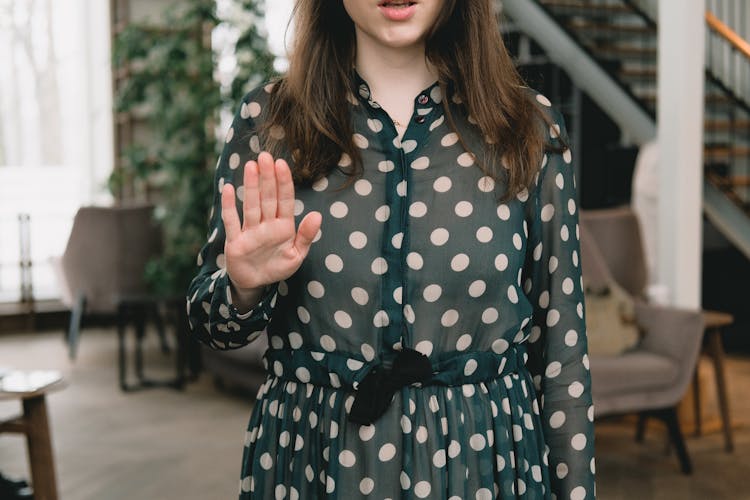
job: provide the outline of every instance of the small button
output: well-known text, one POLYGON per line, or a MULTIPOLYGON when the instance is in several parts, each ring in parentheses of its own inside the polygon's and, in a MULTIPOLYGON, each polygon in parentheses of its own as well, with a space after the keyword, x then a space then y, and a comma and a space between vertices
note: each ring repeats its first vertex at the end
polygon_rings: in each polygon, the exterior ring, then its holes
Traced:
POLYGON ((414 118, 416 119, 414 119, 416 123, 421 124, 425 122, 425 117, 421 115, 418 116, 414 118))
POLYGON ((423 94, 418 97, 418 103, 422 105, 427 104, 429 99, 427 95, 426 95, 423 94))

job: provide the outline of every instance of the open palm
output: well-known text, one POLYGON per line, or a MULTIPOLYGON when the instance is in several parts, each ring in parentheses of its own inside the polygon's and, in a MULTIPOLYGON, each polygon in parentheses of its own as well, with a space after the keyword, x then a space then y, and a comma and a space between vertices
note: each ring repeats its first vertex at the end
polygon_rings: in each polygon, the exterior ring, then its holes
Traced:
POLYGON ((300 267, 322 223, 322 215, 318 212, 310 212, 301 221, 298 229, 295 228, 294 207, 294 186, 290 169, 285 160, 273 158, 268 152, 261 152, 257 161, 250 161, 244 166, 244 188, 243 219, 241 223, 236 205, 234 187, 229 183, 224 185, 221 195, 222 209, 221 214, 226 234, 224 251, 228 276, 238 290, 252 290, 288 278, 300 267))

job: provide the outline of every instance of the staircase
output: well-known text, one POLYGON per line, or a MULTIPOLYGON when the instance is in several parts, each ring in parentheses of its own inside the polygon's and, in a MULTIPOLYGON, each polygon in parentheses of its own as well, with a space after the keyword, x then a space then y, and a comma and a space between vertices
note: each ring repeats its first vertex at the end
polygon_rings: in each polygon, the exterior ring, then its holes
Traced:
MULTIPOLYGON (((503 0, 503 10, 528 35, 538 42, 562 66, 575 68, 587 74, 576 81, 637 143, 654 137, 656 128, 658 0, 503 0)), ((706 60, 704 154, 705 172, 704 209, 713 224, 750 259, 750 45, 746 40, 750 39, 750 6, 746 0, 707 0, 706 29, 706 60)))

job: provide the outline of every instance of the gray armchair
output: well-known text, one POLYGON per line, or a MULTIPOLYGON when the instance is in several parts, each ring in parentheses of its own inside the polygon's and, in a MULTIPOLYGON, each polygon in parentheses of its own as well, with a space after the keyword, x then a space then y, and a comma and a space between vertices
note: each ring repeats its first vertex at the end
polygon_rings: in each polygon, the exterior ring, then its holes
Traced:
POLYGON ((60 285, 63 303, 72 310, 67 337, 71 359, 75 356, 83 313, 94 314, 115 315, 117 311, 117 300, 118 296, 145 293, 147 289, 144 280, 145 263, 161 249, 161 231, 152 219, 153 205, 134 205, 108 207, 86 206, 79 209, 75 216, 70 236, 64 254, 53 262, 60 285))
POLYGON ((635 298, 635 320, 643 335, 636 346, 617 356, 590 356, 592 391, 596 417, 619 414, 639 413, 637 439, 642 440, 647 418, 654 417, 666 422, 670 440, 677 450, 683 473, 690 474, 692 468, 678 421, 676 407, 687 391, 695 369, 702 342, 704 323, 702 311, 648 304, 642 298, 647 279, 637 216, 629 207, 581 212, 581 259, 584 277, 595 284, 605 283, 607 273, 635 298))

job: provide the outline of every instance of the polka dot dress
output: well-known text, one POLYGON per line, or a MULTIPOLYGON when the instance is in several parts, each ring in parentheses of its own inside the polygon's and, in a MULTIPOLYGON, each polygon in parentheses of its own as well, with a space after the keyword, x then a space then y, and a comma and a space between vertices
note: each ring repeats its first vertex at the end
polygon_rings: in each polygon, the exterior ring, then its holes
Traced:
MULTIPOLYGON (((263 119, 270 86, 248 92, 238 110, 216 169, 214 203, 207 240, 198 257, 199 271, 188 290, 187 305, 191 328, 200 340, 217 349, 239 348, 266 334, 270 345, 263 358, 268 375, 257 396, 245 437, 239 488, 239 498, 342 499, 595 499, 594 426, 584 314, 575 180, 570 151, 546 154, 533 185, 508 202, 497 202, 503 186, 484 174, 447 124, 440 87, 435 83, 415 97, 413 116, 400 140, 390 118, 371 96, 368 86, 356 73, 349 98, 356 144, 361 150, 365 175, 350 187, 339 191, 352 161, 345 155, 329 176, 296 191, 295 214, 298 223, 310 210, 323 213, 322 227, 301 268, 288 279, 268 286, 259 305, 243 315, 232 305, 223 252, 224 239, 219 192, 225 182, 235 183, 241 215, 243 166, 263 149, 255 127, 263 119), (366 426, 348 419, 360 384, 373 368, 392 369, 395 357, 407 348, 426 355, 433 373, 425 380, 398 387, 384 414, 366 426)), ((467 116, 458 98, 448 102, 462 136, 472 151, 480 151, 484 140, 467 116)), ((553 144, 566 134, 562 117, 543 95, 532 94, 556 124, 546 132, 553 144)))

